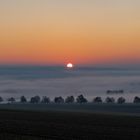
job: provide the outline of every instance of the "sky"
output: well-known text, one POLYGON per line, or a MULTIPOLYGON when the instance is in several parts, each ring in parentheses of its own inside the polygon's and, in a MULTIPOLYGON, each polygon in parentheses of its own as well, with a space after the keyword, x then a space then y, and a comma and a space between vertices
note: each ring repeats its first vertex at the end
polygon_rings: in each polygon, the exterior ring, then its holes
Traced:
POLYGON ((50 65, 62 65, 66 64, 70 62, 76 65, 100 65, 135 64, 139 64, 140 58, 140 0, 68 0, 0 0, 0 64, 27 64, 50 65))

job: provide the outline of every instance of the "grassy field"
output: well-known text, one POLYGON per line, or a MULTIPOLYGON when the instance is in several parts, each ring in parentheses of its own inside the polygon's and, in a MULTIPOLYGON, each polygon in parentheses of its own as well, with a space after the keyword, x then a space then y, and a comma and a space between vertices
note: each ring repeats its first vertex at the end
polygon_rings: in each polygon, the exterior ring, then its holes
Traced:
POLYGON ((119 139, 136 140, 140 138, 140 117, 132 115, 133 116, 125 115, 119 115, 103 114, 83 112, 84 113, 80 112, 52 111, 26 111, 10 110, 6 110, 2 109, 4 110, 0 110, 0 140, 56 140, 54 139, 63 140, 110 140, 114 139, 118 140, 119 139))
POLYGON ((17 103, 13 103, 11 104, 0 104, 0 110, 20 110, 25 111, 23 110, 30 111, 38 111, 42 112, 47 111, 55 111, 78 112, 92 113, 111 114, 116 114, 131 115, 140 116, 140 104, 134 104, 130 103, 122 104, 105 104, 107 103, 99 104, 90 103, 84 104, 53 104, 55 103, 49 104, 28 104, 30 103, 25 104, 17 103))

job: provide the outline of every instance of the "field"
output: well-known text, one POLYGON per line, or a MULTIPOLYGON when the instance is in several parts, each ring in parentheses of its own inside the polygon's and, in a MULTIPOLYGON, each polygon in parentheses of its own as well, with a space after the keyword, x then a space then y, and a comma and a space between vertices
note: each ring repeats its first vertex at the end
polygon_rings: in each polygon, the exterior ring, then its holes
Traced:
MULTIPOLYGON (((93 140, 105 140, 120 139, 135 140, 139 139, 140 135, 140 119, 139 115, 132 115, 117 113, 118 114, 110 113, 112 112, 108 113, 102 112, 98 113, 87 111, 89 112, 81 111, 70 111, 54 110, 50 111, 48 110, 44 111, 34 110, 30 110, 26 111, 22 109, 20 110, 14 110, 9 107, 9 108, 5 109, 1 107, 0 108, 0 140, 56 140, 93 140)), ((14 106, 16 105, 12 105, 10 106, 14 106)), ((31 105, 26 105, 29 106, 31 105)), ((37 106, 39 105, 34 105, 37 106)))

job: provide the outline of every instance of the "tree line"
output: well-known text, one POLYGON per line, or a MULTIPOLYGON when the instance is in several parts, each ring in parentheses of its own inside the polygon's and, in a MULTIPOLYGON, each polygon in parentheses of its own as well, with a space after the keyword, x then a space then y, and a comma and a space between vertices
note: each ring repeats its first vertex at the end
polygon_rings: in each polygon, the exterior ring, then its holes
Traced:
MULTIPOLYGON (((60 97, 55 97, 53 101, 51 101, 49 97, 45 96, 44 95, 41 99, 41 97, 37 95, 38 96, 31 97, 29 101, 26 100, 28 99, 24 96, 21 96, 20 99, 20 103, 29 103, 36 104, 40 103, 44 104, 55 103, 60 104, 65 103, 69 104, 76 103, 82 104, 90 102, 81 94, 82 95, 80 95, 75 98, 73 97, 75 96, 68 96, 64 99, 63 97, 59 96, 60 97)), ((110 97, 106 97, 105 101, 102 101, 104 100, 100 97, 95 97, 92 102, 93 103, 113 103, 124 104, 126 101, 127 100, 123 97, 119 97, 116 102, 115 99, 116 98, 110 97)), ((13 97, 7 99, 8 103, 13 103, 17 102, 15 98, 13 97)), ((140 103, 140 97, 138 97, 136 96, 133 101, 133 103, 140 103)), ((4 100, 1 96, 0 99, 1 104, 4 100)))

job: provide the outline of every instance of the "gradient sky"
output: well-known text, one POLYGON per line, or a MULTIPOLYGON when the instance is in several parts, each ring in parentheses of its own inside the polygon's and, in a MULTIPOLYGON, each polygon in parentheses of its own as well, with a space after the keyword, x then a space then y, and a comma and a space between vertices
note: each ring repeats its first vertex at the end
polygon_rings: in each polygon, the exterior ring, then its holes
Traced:
POLYGON ((140 59, 140 0, 0 0, 0 64, 43 64, 47 65, 64 64, 70 62, 77 64, 108 64, 139 63, 140 59))

